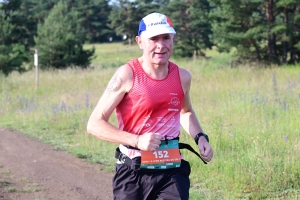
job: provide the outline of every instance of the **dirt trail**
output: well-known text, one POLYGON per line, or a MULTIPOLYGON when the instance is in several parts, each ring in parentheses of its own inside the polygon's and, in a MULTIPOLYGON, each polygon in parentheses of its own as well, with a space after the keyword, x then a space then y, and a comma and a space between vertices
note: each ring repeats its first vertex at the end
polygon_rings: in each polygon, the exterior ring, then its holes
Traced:
POLYGON ((12 200, 16 199, 21 200, 109 200, 113 199, 111 182, 113 173, 105 172, 99 170, 99 165, 89 163, 63 151, 54 151, 52 146, 44 144, 32 138, 14 131, 10 131, 0 128, 0 200, 12 200))

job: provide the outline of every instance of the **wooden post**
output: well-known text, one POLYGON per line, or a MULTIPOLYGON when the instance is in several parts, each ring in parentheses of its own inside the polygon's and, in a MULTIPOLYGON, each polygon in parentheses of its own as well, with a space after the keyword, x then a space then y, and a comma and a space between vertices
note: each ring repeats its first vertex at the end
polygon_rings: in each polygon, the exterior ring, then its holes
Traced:
POLYGON ((194 50, 193 59, 194 57, 194 62, 196 62, 197 56, 197 52, 198 51, 194 50))
POLYGON ((39 76, 38 61, 38 51, 39 50, 35 49, 34 60, 35 69, 36 79, 36 89, 38 89, 39 83, 39 76))

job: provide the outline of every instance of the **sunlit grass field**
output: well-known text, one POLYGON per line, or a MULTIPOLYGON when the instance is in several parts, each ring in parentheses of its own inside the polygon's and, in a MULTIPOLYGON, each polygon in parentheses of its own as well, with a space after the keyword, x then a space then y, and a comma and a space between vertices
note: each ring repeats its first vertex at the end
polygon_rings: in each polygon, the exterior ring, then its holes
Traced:
MULTIPOLYGON (((183 155, 191 164, 192 169, 191 176, 192 187, 190 193, 190 199, 209 199, 213 200, 228 199, 300 199, 300 66, 262 68, 258 66, 247 66, 231 67, 232 55, 228 54, 220 54, 212 50, 207 52, 208 59, 170 59, 180 66, 191 71, 193 76, 191 94, 193 106, 205 132, 210 136, 211 144, 215 151, 215 156, 209 164, 205 165, 193 154, 186 150, 182 151, 183 155)), ((98 140, 86 133, 86 126, 88 118, 106 86, 108 81, 118 66, 133 58, 138 57, 141 53, 137 46, 130 46, 117 43, 95 45, 97 57, 92 62, 93 68, 88 70, 70 69, 62 71, 40 72, 38 89, 36 88, 34 70, 23 74, 14 73, 7 77, 0 75, 0 127, 18 130, 51 145, 57 150, 64 150, 74 154, 78 157, 97 163, 104 170, 113 170, 115 161, 114 156, 114 151, 117 145, 98 140)), ((182 130, 181 141, 190 143, 195 149, 196 147, 192 139, 182 130)), ((116 119, 113 114, 111 122, 116 125, 116 119)), ((90 49, 92 44, 85 47, 90 49)))

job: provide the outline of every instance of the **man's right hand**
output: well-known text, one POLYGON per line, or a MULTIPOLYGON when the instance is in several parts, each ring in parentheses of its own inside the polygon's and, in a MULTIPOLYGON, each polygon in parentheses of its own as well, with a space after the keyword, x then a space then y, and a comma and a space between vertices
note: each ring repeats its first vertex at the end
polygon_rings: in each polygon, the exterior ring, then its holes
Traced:
POLYGON ((137 148, 141 149, 139 150, 150 151, 154 151, 160 146, 161 142, 164 138, 158 133, 150 132, 148 133, 144 133, 143 135, 139 135, 138 141, 137 144, 137 148))

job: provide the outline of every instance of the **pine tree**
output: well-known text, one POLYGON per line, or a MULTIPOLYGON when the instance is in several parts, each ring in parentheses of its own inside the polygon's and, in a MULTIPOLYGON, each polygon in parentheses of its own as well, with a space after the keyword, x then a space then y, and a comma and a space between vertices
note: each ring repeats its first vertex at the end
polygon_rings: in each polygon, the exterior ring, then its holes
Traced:
POLYGON ((277 22, 281 22, 276 26, 278 53, 282 64, 289 64, 287 63, 293 64, 300 61, 300 5, 297 0, 293 0, 287 1, 285 0, 281 0, 276 3, 276 6, 280 13, 277 18, 277 22))
POLYGON ((12 24, 10 22, 9 24, 10 19, 9 17, 5 17, 2 15, 0 15, 0 36, 1 34, 0 41, 0 72, 2 71, 3 74, 8 75, 13 71, 23 72, 26 70, 25 69, 22 65, 26 57, 25 50, 25 46, 17 43, 11 43, 10 39, 12 32, 14 28, 12 24))
POLYGON ((295 0, 286 1, 284 0, 277 1, 271 0, 253 0, 249 1, 241 0, 234 1, 228 0, 210 0, 211 5, 214 6, 211 13, 211 19, 213 27, 213 37, 219 51, 229 51, 234 47, 236 50, 236 54, 240 60, 255 61, 280 64, 293 63, 300 60, 300 53, 297 45, 300 40, 299 27, 299 3, 295 0))
POLYGON ((213 29, 213 37, 214 41, 217 45, 220 52, 224 51, 229 52, 234 46, 237 50, 237 54, 245 59, 250 59, 260 61, 265 55, 262 48, 261 44, 266 37, 266 26, 264 20, 264 14, 260 11, 261 3, 259 0, 250 1, 246 1, 242 0, 236 1, 224 0, 226 1, 214 0, 210 0, 212 6, 214 6, 211 12, 211 17, 213 29))
POLYGON ((18 28, 13 22, 13 18, 15 10, 17 10, 20 5, 20 1, 14 0, 6 1, 0 2, 0 70, 3 74, 8 75, 13 71, 24 72, 26 67, 22 66, 23 62, 27 60, 25 48, 24 44, 17 39, 21 39, 17 35, 18 28))
POLYGON ((81 19, 78 12, 73 10, 68 10, 68 5, 63 1, 59 1, 53 8, 44 22, 38 24, 38 36, 34 38, 36 43, 36 47, 39 52, 39 62, 41 67, 45 69, 50 68, 56 68, 61 69, 74 66, 79 66, 84 68, 88 66, 92 57, 94 53, 94 49, 90 50, 84 50, 83 46, 85 39, 85 32, 81 25, 81 19))
POLYGON ((86 31, 86 36, 88 41, 91 42, 100 42, 107 41, 110 34, 111 35, 112 34, 112 30, 108 27, 109 19, 108 17, 110 13, 111 9, 109 5, 109 0, 65 0, 69 7, 69 9, 71 9, 78 12, 78 16, 80 17, 82 21, 82 25, 86 31))
POLYGON ((140 20, 147 15, 154 12, 159 12, 160 8, 161 10, 162 5, 167 5, 165 1, 158 0, 136 0, 137 6, 137 17, 140 20))
POLYGON ((170 17, 176 32, 174 55, 184 57, 191 57, 196 51, 196 55, 204 55, 204 51, 208 48, 212 48, 213 44, 210 40, 209 36, 212 34, 211 27, 210 23, 208 21, 209 3, 205 0, 174 0, 169 3, 167 7, 164 7, 163 12, 170 17))
POLYGON ((11 34, 11 41, 14 43, 20 43, 24 44, 27 50, 34 45, 33 37, 36 35, 36 30, 37 22, 35 18, 33 16, 33 12, 32 14, 31 9, 34 5, 31 0, 9 0, 5 6, 5 9, 7 9, 7 16, 10 18, 10 22, 13 26, 14 27, 11 34))
POLYGON ((114 4, 111 12, 109 16, 110 22, 111 22, 109 26, 115 31, 117 35, 124 35, 124 34, 128 36, 128 41, 131 46, 132 42, 137 34, 139 22, 141 19, 141 13, 137 12, 137 4, 135 1, 127 0, 119 0, 118 2, 114 4))
POLYGON ((89 40, 92 42, 106 42, 108 39, 109 35, 110 35, 114 32, 108 27, 109 19, 109 15, 111 11, 111 9, 109 5, 109 0, 94 0, 90 6, 91 11, 89 12, 91 13, 89 17, 85 19, 85 24, 91 24, 87 27, 85 27, 88 33, 89 40))

